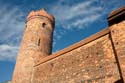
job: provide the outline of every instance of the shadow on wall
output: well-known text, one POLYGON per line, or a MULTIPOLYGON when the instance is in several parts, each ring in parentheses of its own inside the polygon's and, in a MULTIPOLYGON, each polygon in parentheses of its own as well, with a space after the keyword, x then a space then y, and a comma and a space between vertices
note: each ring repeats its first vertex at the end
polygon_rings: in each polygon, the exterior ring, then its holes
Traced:
POLYGON ((117 80, 116 82, 113 83, 124 83, 123 79, 119 79, 121 80, 117 80))

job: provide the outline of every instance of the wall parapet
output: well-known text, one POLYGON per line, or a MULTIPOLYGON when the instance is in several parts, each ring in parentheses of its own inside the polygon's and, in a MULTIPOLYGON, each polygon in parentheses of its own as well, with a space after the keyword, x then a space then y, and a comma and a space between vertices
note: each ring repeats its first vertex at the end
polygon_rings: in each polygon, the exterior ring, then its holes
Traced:
POLYGON ((124 6, 120 8, 111 12, 108 16, 107 18, 108 22, 109 27, 110 26, 114 24, 118 23, 124 20, 125 20, 125 7, 124 6))

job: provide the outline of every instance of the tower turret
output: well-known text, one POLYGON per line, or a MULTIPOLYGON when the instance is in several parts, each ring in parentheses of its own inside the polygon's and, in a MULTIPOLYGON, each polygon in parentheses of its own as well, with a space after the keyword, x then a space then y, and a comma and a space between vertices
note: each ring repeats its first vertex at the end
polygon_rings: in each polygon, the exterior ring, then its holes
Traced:
POLYGON ((31 83, 32 78, 33 74, 33 67, 39 60, 40 59, 45 57, 51 54, 52 44, 52 39, 54 27, 54 18, 53 16, 48 14, 44 9, 39 10, 41 11, 34 11, 30 12, 28 16, 27 17, 26 25, 24 34, 21 44, 17 59, 17 60, 14 72, 12 80, 12 83, 31 83))

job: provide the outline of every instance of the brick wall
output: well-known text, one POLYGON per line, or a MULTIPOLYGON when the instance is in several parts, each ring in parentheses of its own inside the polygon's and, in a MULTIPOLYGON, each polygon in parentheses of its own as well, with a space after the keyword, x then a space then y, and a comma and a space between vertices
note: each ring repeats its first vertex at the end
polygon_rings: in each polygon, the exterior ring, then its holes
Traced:
POLYGON ((112 39, 114 44, 115 49, 114 49, 116 52, 116 58, 118 62, 118 66, 120 70, 122 80, 123 78, 125 82, 125 21, 122 22, 117 24, 114 24, 114 25, 110 27, 112 39))
POLYGON ((39 11, 33 11, 29 14, 27 18, 25 30, 23 38, 21 44, 17 59, 17 60, 14 72, 12 80, 12 83, 31 83, 32 79, 33 72, 34 66, 35 63, 40 61, 37 59, 45 57, 51 54, 52 41, 52 37, 54 26, 54 20, 53 16, 50 15, 43 9, 39 11))
POLYGON ((108 20, 109 26, 108 28, 101 31, 90 37, 62 50, 49 56, 42 59, 36 64, 35 63, 34 70, 33 83, 124 83, 125 79, 125 20, 125 7, 123 7, 119 9, 114 11, 108 16, 108 20))
MULTIPOLYGON (((110 34, 108 33, 106 34, 104 34, 104 36, 97 38, 94 40, 84 45, 84 44, 81 43, 85 41, 81 41, 80 43, 78 43, 82 45, 66 53, 59 55, 58 56, 58 51, 57 53, 58 57, 56 57, 52 59, 35 66, 34 75, 34 79, 33 83, 92 83, 90 82, 97 83, 113 83, 117 81, 118 80, 120 80, 119 71, 117 67, 117 63, 115 58, 113 50, 112 45, 110 38, 110 34)), ((54 55, 50 55, 50 57, 53 56, 57 55, 56 54, 52 54, 54 55)), ((101 34, 103 32, 102 30, 101 34)), ((73 48, 72 46, 71 50, 73 48)), ((75 48, 75 45, 74 46, 75 48)))

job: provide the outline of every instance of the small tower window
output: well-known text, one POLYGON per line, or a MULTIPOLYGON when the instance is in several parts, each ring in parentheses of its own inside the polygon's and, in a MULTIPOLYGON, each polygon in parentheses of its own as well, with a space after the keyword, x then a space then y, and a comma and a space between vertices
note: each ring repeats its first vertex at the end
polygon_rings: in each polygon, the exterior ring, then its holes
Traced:
POLYGON ((46 28, 46 23, 42 23, 42 27, 45 28, 46 28))
POLYGON ((40 46, 40 38, 38 41, 38 46, 40 46))

